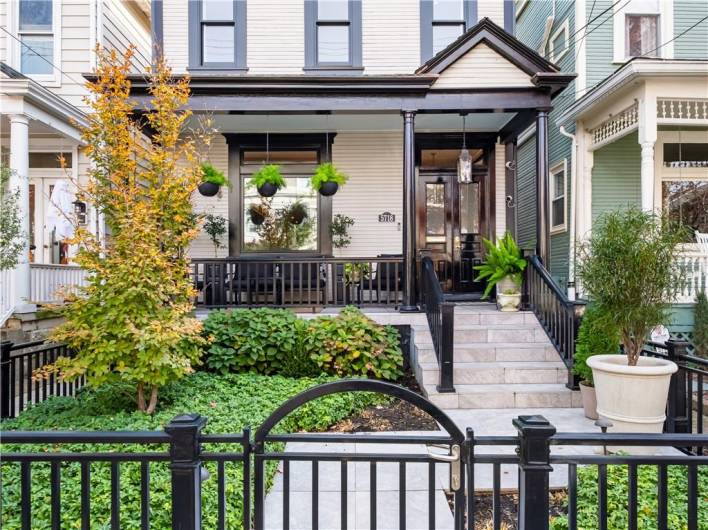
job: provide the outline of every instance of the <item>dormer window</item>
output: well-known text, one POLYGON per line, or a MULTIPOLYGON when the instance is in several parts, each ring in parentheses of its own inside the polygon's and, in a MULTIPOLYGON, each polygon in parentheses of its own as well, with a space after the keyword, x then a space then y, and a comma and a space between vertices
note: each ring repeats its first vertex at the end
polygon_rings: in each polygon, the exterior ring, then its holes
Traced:
POLYGON ((305 69, 315 69, 320 70, 361 68, 362 62, 361 7, 361 0, 305 0, 305 69))
POLYGON ((246 69, 246 0, 192 0, 189 5, 190 43, 189 49, 190 69, 246 69))
POLYGON ((477 2, 473 0, 421 0, 421 58, 423 63, 444 49, 459 37, 477 21, 477 2))

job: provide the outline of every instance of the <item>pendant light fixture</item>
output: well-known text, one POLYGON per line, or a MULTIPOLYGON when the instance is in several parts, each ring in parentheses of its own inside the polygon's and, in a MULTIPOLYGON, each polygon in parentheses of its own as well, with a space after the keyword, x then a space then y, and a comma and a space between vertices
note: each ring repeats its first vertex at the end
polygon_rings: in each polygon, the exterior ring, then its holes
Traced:
POLYGON ((463 138, 462 148, 459 155, 457 166, 458 183, 463 184, 468 184, 472 182, 472 161, 469 152, 466 147, 466 121, 466 114, 462 113, 463 123, 462 140, 463 138))

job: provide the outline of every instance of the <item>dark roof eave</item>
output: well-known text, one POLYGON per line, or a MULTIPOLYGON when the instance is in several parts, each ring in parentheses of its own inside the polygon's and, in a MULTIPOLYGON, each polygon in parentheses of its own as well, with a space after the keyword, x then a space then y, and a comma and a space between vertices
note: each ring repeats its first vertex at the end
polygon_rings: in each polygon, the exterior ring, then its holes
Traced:
POLYGON ((552 97, 554 97, 569 85, 578 75, 574 73, 556 72, 540 72, 531 77, 532 83, 536 86, 549 88, 552 97))

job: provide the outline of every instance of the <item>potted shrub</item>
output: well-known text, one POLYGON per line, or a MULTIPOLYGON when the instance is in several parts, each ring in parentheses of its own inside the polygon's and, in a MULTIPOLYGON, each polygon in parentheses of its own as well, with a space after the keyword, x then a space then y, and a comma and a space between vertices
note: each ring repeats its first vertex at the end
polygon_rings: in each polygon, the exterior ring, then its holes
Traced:
POLYGON ((262 203, 251 203, 249 206, 249 215, 253 224, 257 226, 262 225, 269 213, 269 209, 267 205, 262 203))
POLYGON ((473 268, 479 272, 475 281, 487 280, 487 284, 482 298, 488 298, 492 290, 496 285, 497 295, 497 304, 501 311, 518 311, 521 303, 521 290, 522 274, 526 267, 527 263, 523 257, 520 249, 508 231, 499 241, 497 245, 487 239, 482 239, 487 251, 484 263, 473 268))
POLYGON ((286 186, 285 181, 281 173, 280 166, 273 164, 268 164, 263 166, 253 175, 249 181, 249 185, 256 187, 259 194, 264 197, 272 197, 280 189, 286 186))
POLYGON ((201 165, 202 175, 202 181, 198 186, 198 190, 201 195, 208 197, 216 196, 222 186, 228 186, 229 182, 224 173, 215 168, 214 166, 207 162, 201 165))
POLYGON ((287 218, 290 223, 296 225, 300 225, 304 221, 308 214, 307 208, 305 204, 301 201, 296 201, 290 205, 287 209, 285 214, 287 218))
POLYGON ((575 354, 573 360, 573 372, 579 379, 580 390, 585 416, 590 419, 598 419, 596 396, 592 371, 586 362, 591 356, 610 353, 618 353, 620 340, 617 327, 602 314, 595 306, 591 306, 585 311, 577 336, 575 354))
POLYGON ((665 416, 665 410, 671 374, 677 370, 676 364, 667 360, 640 355, 650 330, 668 319, 670 305, 682 283, 682 272, 676 257, 677 247, 684 239, 685 229, 669 220, 632 206, 603 215, 594 226, 591 238, 580 246, 577 263, 577 275, 591 301, 610 323, 617 325, 625 356, 608 353, 589 357, 586 362, 592 370, 597 397, 597 413, 611 421, 614 430, 622 432, 661 432, 665 416))
POLYGON ((340 171, 331 163, 327 162, 319 165, 310 180, 312 188, 324 196, 330 196, 335 194, 338 190, 339 186, 344 185, 348 179, 346 175, 340 171))

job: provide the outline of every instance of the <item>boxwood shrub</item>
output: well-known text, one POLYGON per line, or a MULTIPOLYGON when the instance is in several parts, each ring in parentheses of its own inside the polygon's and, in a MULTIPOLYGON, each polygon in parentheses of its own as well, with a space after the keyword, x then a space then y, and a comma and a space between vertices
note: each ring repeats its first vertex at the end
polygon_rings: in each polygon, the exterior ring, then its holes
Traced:
MULTIPOLYGON (((153 416, 137 412, 128 387, 114 383, 97 389, 84 389, 76 398, 54 397, 24 412, 18 418, 1 422, 2 430, 159 430, 179 413, 196 412, 208 417, 205 433, 239 433, 246 426, 257 428, 275 408, 294 395, 314 385, 334 380, 327 377, 297 379, 253 374, 216 374, 197 372, 165 388, 161 405, 153 416)), ((322 430, 366 407, 384 401, 384 397, 369 393, 345 393, 325 397, 305 405, 283 420, 276 430, 280 432, 313 431, 322 430)), ((151 528, 162 529, 170 528, 171 510, 170 472, 166 461, 150 464, 150 496, 151 528)), ((140 527, 140 463, 122 463, 120 467, 120 502, 121 528, 132 530, 140 527)), ((91 464, 91 528, 110 528, 110 463, 99 462, 91 464)), ((19 464, 3 461, 0 465, 2 476, 2 508, 0 526, 5 530, 20 529, 20 481, 19 464)), ((62 529, 80 529, 80 466, 76 462, 61 466, 61 485, 62 529)), ((32 464, 32 529, 50 529, 50 469, 47 463, 32 464)), ((91 451, 115 451, 138 452, 167 450, 165 446, 120 444, 101 445, 81 444, 24 446, 3 444, 2 452, 91 451)), ((227 528, 241 528, 243 500, 242 493, 242 467, 237 462, 226 464, 227 528)), ((203 483, 203 520, 205 528, 215 528, 217 513, 217 478, 215 465, 209 463, 205 465, 212 476, 203 483)), ((224 444, 205 444, 208 451, 240 451, 240 447, 224 444)), ((274 464, 267 468, 269 484, 276 471, 274 464)))

